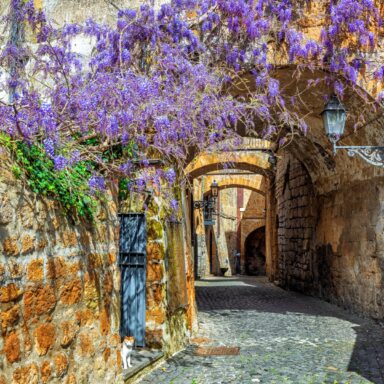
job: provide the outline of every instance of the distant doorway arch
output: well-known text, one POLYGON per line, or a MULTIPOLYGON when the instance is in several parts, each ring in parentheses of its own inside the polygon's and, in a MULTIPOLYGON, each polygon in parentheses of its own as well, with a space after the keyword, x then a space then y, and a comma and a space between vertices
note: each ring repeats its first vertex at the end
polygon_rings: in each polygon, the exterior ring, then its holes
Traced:
POLYGON ((263 227, 258 228, 249 234, 245 242, 245 271, 247 275, 261 276, 266 274, 266 251, 265 230, 265 226, 261 226, 263 227))

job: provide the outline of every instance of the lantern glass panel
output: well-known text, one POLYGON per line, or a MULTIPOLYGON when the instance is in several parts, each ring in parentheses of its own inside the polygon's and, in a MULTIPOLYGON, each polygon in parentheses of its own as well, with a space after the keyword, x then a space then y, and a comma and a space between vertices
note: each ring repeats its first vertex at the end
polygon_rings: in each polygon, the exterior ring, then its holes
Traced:
POLYGON ((322 115, 325 129, 327 135, 330 135, 340 137, 343 135, 345 127, 346 119, 346 114, 344 110, 338 109, 330 109, 324 111, 322 115))
POLYGON ((212 185, 211 183, 211 193, 213 197, 217 197, 218 195, 218 185, 216 181, 213 181, 212 185))

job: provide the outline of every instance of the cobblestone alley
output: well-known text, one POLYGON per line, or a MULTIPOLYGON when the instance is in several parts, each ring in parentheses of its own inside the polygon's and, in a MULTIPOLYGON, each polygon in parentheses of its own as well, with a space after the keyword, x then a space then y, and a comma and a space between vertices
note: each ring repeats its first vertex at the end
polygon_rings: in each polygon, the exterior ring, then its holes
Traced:
POLYGON ((372 321, 351 314, 340 308, 320 300, 280 289, 261 277, 207 279, 196 283, 197 300, 199 311, 199 334, 195 344, 178 354, 141 380, 140 384, 206 384, 291 383, 297 384, 324 383, 341 384, 384 383, 384 328, 372 321), (236 356, 195 356, 198 342, 200 347, 213 346, 240 346, 240 354, 236 356))

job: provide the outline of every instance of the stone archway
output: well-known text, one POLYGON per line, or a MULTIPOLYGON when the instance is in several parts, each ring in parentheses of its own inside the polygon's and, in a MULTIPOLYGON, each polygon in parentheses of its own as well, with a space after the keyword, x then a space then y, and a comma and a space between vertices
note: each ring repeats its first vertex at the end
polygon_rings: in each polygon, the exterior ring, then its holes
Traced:
MULTIPOLYGON (((384 269, 381 262, 384 250, 384 239, 382 232, 384 221, 381 214, 384 200, 384 168, 375 167, 358 157, 348 157, 347 151, 340 151, 334 157, 331 144, 325 134, 320 114, 325 104, 321 96, 327 93, 326 73, 318 70, 303 70, 297 77, 294 65, 275 69, 275 75, 288 98, 301 91, 301 98, 290 108, 304 116, 308 129, 307 135, 297 135, 287 144, 277 150, 278 161, 276 173, 267 190, 267 202, 266 235, 271 237, 271 241, 267 241, 267 273, 270 279, 283 287, 319 296, 364 314, 379 318, 384 318, 384 269), (315 88, 308 86, 309 81, 317 81, 315 88)), ((339 145, 383 145, 384 109, 363 89, 346 85, 343 103, 349 112, 344 137, 340 140, 339 145)), ((249 75, 249 85, 252 89, 252 77, 249 75)))
MULTIPOLYGON (((262 152, 247 152, 245 147, 233 156, 233 165, 237 168, 265 176, 266 184, 265 195, 267 203, 266 230, 267 276, 278 284, 288 289, 294 289, 330 300, 357 311, 379 318, 384 317, 384 269, 381 264, 384 247, 384 238, 381 233, 384 226, 382 215, 384 196, 384 169, 372 166, 358 157, 350 158, 344 150, 333 156, 331 144, 325 134, 320 115, 323 105, 322 95, 327 92, 324 71, 303 69, 297 77, 294 65, 275 69, 275 75, 288 98, 297 91, 301 91, 301 99, 294 105, 290 106, 294 112, 301 112, 308 127, 307 135, 297 135, 288 144, 276 149, 278 161, 275 173, 267 163, 267 154, 262 152), (316 88, 307 86, 309 81, 320 79, 316 88)), ((346 86, 343 102, 349 112, 345 135, 339 145, 383 145, 384 109, 363 90, 346 86)), ((204 174, 224 169, 225 162, 231 163, 227 154, 207 153, 196 159, 188 168, 192 177, 199 177, 204 174)), ((233 96, 246 94, 239 88, 233 96)), ((248 85, 252 91, 252 79, 250 75, 248 85)), ((237 186, 234 182, 226 181, 226 185, 237 186)))
POLYGON ((239 172, 215 174, 216 173, 210 173, 206 175, 206 181, 204 184, 204 195, 210 192, 211 185, 215 180, 219 186, 219 190, 230 188, 244 188, 255 192, 265 196, 266 192, 266 183, 265 176, 259 174, 255 174, 243 173, 238 170, 234 170, 239 172))
POLYGON ((266 274, 266 255, 265 232, 265 226, 256 229, 248 235, 245 241, 245 271, 247 275, 260 276, 266 274))
POLYGON ((205 153, 200 155, 188 165, 185 171, 192 179, 209 173, 214 171, 223 170, 230 168, 239 169, 245 171, 249 171, 253 173, 264 175, 272 175, 271 166, 269 162, 269 153, 258 151, 250 151, 249 152, 245 151, 241 152, 233 152, 205 153))

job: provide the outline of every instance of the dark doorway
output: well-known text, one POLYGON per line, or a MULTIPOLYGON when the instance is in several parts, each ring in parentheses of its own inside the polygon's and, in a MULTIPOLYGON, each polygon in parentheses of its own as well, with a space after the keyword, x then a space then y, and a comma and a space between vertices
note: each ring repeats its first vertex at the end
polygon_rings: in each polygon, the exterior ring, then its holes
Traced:
POLYGON ((259 276, 265 275, 266 273, 265 269, 266 259, 265 252, 266 254, 265 239, 265 226, 264 226, 255 230, 249 234, 245 242, 245 254, 246 252, 245 266, 246 274, 250 275, 259 276))

